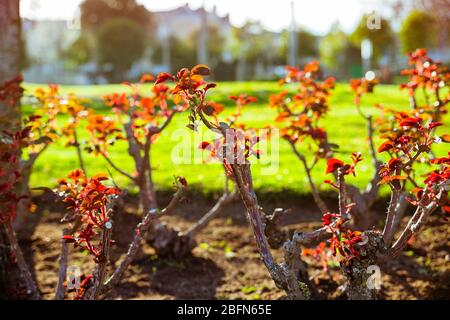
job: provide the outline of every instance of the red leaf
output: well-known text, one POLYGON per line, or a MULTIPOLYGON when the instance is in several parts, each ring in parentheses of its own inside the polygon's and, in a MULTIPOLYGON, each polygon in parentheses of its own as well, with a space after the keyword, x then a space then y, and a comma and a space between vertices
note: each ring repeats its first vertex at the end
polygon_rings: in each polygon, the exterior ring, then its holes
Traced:
POLYGON ((330 173, 334 172, 335 170, 344 165, 344 162, 340 160, 334 158, 327 160, 327 167, 326 172, 327 174, 330 173))
POLYGON ((210 147, 211 144, 209 142, 205 141, 204 141, 200 143, 199 148, 203 150, 204 150, 210 147))
POLYGON ((404 119, 400 122, 400 126, 412 127, 416 127, 422 123, 422 119, 417 117, 418 118, 407 117, 409 118, 404 119))
POLYGON ((108 180, 109 178, 107 174, 105 173, 97 173, 99 174, 95 174, 92 178, 97 180, 99 181, 108 180))
POLYGON ((174 79, 172 75, 168 73, 160 73, 157 78, 155 84, 155 85, 160 83, 165 82, 168 80, 172 80, 174 79))
POLYGON ((72 243, 76 242, 76 239, 71 235, 65 235, 61 238, 64 239, 66 243, 72 243))
POLYGON ((204 87, 204 91, 206 91, 212 88, 215 88, 217 86, 216 83, 209 83, 204 87))
POLYGON ((210 74, 210 70, 209 67, 203 64, 201 64, 193 67, 191 71, 191 74, 196 75, 201 75, 206 76, 210 74))
POLYGON ((402 160, 398 158, 394 158, 389 161, 388 166, 391 171, 396 169, 400 166, 402 165, 402 160))
POLYGON ((441 136, 442 141, 446 143, 450 143, 450 136, 449 134, 445 134, 441 136))
POLYGON ((394 175, 392 176, 386 176, 382 178, 378 184, 379 185, 386 183, 389 183, 396 180, 404 180, 407 178, 404 176, 394 175))
POLYGON ((428 130, 430 130, 436 127, 444 125, 440 122, 431 122, 428 126, 428 130))
POLYGON ((82 288, 86 288, 90 285, 91 279, 92 281, 93 276, 92 274, 88 274, 83 280, 80 284, 80 287, 82 288))
POLYGON ((140 79, 140 83, 150 82, 154 80, 154 76, 150 74, 144 74, 140 79))
POLYGON ((378 149, 377 151, 380 153, 387 151, 393 148, 393 143, 389 141, 385 141, 387 142, 382 143, 378 149))
POLYGON ((330 180, 324 180, 324 183, 328 184, 337 189, 338 189, 338 186, 330 180))
POLYGON ((448 157, 444 157, 436 158, 431 160, 431 163, 436 164, 450 164, 450 154, 448 157))
POLYGON ((185 188, 186 188, 188 184, 186 179, 182 176, 180 176, 177 178, 179 183, 185 188))

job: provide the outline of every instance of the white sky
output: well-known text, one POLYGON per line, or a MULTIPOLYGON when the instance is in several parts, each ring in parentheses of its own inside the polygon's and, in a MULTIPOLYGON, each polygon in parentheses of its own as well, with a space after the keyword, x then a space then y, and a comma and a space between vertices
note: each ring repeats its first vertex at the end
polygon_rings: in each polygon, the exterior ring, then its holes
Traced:
MULTIPOLYGON (((145 5, 149 10, 156 11, 171 9, 187 3, 193 8, 198 8, 204 3, 207 9, 211 9, 215 4, 219 15, 230 14, 231 23, 238 26, 242 25, 246 20, 260 20, 266 28, 273 31, 278 31, 289 26, 291 20, 290 13, 290 5, 292 0, 138 0, 138 2, 145 5)), ((352 30, 363 13, 370 13, 376 10, 382 14, 388 11, 386 3, 391 0, 295 0, 295 15, 297 23, 318 34, 326 33, 335 21, 339 21, 344 30, 348 31, 352 30)), ((21 0, 21 16, 36 19, 71 19, 82 0, 21 0)))

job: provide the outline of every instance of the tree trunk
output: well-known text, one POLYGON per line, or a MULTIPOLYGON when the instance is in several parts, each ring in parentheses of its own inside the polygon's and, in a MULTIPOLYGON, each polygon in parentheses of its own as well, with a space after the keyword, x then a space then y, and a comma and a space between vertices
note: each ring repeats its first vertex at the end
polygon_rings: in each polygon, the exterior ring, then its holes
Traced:
POLYGON ((11 258, 12 254, 5 228, 4 224, 0 224, 0 300, 15 299, 20 299, 26 297, 26 292, 23 286, 17 285, 21 282, 20 271, 18 265, 11 258))
POLYGON ((21 179, 20 183, 19 194, 26 197, 25 199, 22 199, 18 205, 18 210, 16 219, 14 222, 14 226, 17 238, 22 242, 25 241, 31 241, 31 239, 43 214, 43 210, 39 209, 35 212, 30 212, 29 207, 32 202, 32 193, 29 186, 29 181, 31 176, 33 163, 29 163, 20 167, 21 179))
POLYGON ((19 0, 2 0, 0 3, 0 31, 1 29, 0 38, 0 81, 1 83, 12 78, 20 73, 21 47, 21 22, 19 14, 19 0))
POLYGON ((380 233, 375 231, 364 232, 367 240, 365 244, 363 244, 360 250, 360 256, 341 262, 341 268, 348 281, 346 289, 346 293, 349 300, 372 300, 377 299, 380 281, 380 270, 378 264, 377 266, 379 256, 386 252, 386 247, 380 233))
MULTIPOLYGON (((8 80, 12 79, 20 73, 21 45, 21 22, 19 12, 19 0, 1 0, 0 4, 0 82, 1 84, 8 80)), ((13 256, 4 225, 0 225, 0 299, 15 299, 24 297, 20 283, 21 273, 18 264, 13 260, 13 256)), ((4 101, 0 101, 0 105, 1 117, 9 120, 0 122, 1 130, 12 129, 20 124, 20 107, 18 102, 16 108, 9 108, 4 101)))

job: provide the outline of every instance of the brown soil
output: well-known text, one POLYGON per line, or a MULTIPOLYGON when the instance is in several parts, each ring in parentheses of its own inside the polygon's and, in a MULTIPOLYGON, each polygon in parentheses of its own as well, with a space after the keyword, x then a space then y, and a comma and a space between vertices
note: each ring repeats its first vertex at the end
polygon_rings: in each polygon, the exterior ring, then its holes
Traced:
MULTIPOLYGON (((283 297, 283 292, 276 288, 259 258, 251 231, 247 223, 243 208, 238 201, 231 204, 196 237, 198 244, 191 257, 179 260, 157 257, 148 245, 144 245, 142 252, 129 269, 120 285, 108 295, 109 299, 279 299, 283 297)), ((450 299, 450 293, 450 225, 443 223, 437 215, 399 258, 381 265, 382 277, 381 299, 450 299)), ((34 235, 31 243, 23 243, 24 250, 30 264, 33 268, 44 298, 49 299, 53 298, 57 277, 60 235, 62 227, 59 222, 64 209, 41 201, 40 209, 44 211, 44 216, 34 235)), ((324 298, 343 298, 342 291, 345 282, 339 272, 337 264, 330 264, 328 272, 324 271, 320 263, 310 256, 304 258, 311 265, 309 273, 324 298)), ((293 209, 283 223, 299 230, 309 230, 320 226, 320 217, 314 208, 308 206, 312 201, 302 200, 305 205, 301 206, 290 201, 262 203, 267 212, 278 206, 293 209)), ((116 243, 113 247, 111 258, 113 265, 125 251, 133 236, 135 227, 139 220, 133 200, 126 204, 126 211, 116 218, 114 237, 116 243)), ((197 197, 188 203, 180 204, 174 215, 164 218, 169 224, 185 230, 213 205, 215 201, 197 197)), ((89 273, 93 266, 88 256, 76 249, 71 248, 69 265, 80 266, 83 272, 89 273)), ((274 251, 276 258, 281 259, 281 251, 274 251)))

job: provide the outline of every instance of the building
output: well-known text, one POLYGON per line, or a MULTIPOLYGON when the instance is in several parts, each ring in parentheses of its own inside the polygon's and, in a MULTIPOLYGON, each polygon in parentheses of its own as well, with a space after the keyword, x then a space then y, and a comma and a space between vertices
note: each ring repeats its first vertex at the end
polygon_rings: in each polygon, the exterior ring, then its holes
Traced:
MULTIPOLYGON (((102 82, 101 79, 93 78, 97 67, 94 61, 76 70, 68 70, 62 55, 80 35, 79 19, 75 17, 73 21, 57 20, 48 20, 36 21, 27 19, 23 19, 23 33, 30 67, 24 71, 25 81, 44 83, 55 82, 62 83, 85 84, 93 82, 102 82)), ((156 36, 163 48, 163 60, 161 64, 154 64, 151 58, 151 50, 147 50, 143 58, 136 62, 124 78, 133 79, 146 72, 158 73, 170 69, 170 50, 167 39, 173 37, 184 40, 201 31, 199 39, 204 39, 195 46, 199 49, 198 60, 207 63, 207 30, 212 27, 218 30, 224 39, 229 39, 232 31, 232 27, 228 15, 223 17, 218 15, 214 7, 212 11, 208 11, 203 8, 193 9, 187 4, 178 8, 167 11, 152 12, 153 25, 157 27, 156 36)), ((156 29, 152 28, 147 31, 153 33, 156 29)))
POLYGON ((155 24, 158 28, 157 32, 159 37, 175 36, 180 39, 186 39, 203 28, 205 22, 204 19, 205 15, 208 26, 216 27, 221 32, 224 37, 228 36, 232 30, 232 26, 229 19, 229 15, 222 17, 218 15, 215 5, 211 11, 207 11, 203 7, 196 9, 191 9, 187 3, 185 5, 172 10, 166 11, 153 12, 152 14, 155 24))
POLYGON ((169 39, 172 37, 182 40, 188 39, 197 33, 199 33, 197 46, 198 50, 197 55, 197 62, 208 64, 211 57, 208 57, 207 49, 208 35, 208 29, 213 28, 217 30, 223 39, 229 39, 233 28, 230 22, 229 15, 221 17, 217 13, 215 5, 211 11, 207 11, 203 6, 197 9, 191 9, 187 3, 185 5, 172 10, 165 11, 153 12, 154 25, 157 25, 157 37, 162 45, 162 51, 163 58, 162 65, 154 66, 157 71, 169 71, 171 68, 169 39))
POLYGON ((23 19, 22 22, 26 53, 29 66, 24 72, 24 76, 25 80, 31 82, 48 83, 52 82, 65 83, 85 83, 88 81, 82 72, 73 73, 65 70, 64 65, 63 52, 80 36, 80 29, 73 25, 72 21, 58 20, 35 20, 23 19))

